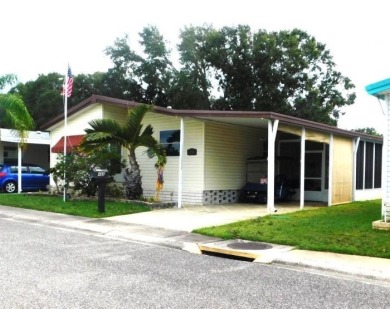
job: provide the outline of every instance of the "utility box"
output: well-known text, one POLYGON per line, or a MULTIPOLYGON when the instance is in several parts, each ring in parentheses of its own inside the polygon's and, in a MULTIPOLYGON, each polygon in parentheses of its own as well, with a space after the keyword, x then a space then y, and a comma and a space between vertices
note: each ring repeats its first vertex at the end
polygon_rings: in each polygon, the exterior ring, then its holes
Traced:
POLYGON ((98 188, 98 211, 101 212, 105 212, 105 193, 106 185, 107 183, 112 181, 113 179, 109 174, 107 169, 95 169, 90 173, 92 181, 96 183, 98 188))

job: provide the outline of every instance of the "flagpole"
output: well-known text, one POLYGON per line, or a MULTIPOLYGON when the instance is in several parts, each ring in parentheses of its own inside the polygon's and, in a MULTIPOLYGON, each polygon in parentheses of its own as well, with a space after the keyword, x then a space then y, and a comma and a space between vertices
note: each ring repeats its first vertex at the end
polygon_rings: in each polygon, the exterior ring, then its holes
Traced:
POLYGON ((64 90, 64 123, 64 152, 63 156, 64 164, 64 175, 63 194, 63 200, 65 203, 66 199, 66 156, 67 136, 67 108, 68 88, 68 70, 65 75, 64 90))

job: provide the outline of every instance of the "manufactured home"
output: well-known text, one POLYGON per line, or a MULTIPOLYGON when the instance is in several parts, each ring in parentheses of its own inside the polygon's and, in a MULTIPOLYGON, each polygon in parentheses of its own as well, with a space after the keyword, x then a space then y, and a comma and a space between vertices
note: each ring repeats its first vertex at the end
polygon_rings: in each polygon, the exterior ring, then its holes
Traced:
MULTIPOLYGON (((303 208, 306 201, 317 201, 329 206, 354 201, 380 198, 381 190, 382 138, 361 133, 344 130, 331 126, 272 112, 195 110, 179 110, 168 108, 156 107, 144 117, 144 123, 153 125, 155 138, 167 148, 167 163, 164 170, 164 187, 160 195, 161 200, 177 202, 178 206, 194 204, 215 204, 236 203, 240 199, 240 194, 247 183, 266 183, 267 198, 266 202, 269 212, 273 211, 275 200, 276 176, 281 175, 288 179, 291 190, 291 199, 297 202, 303 208)), ((50 166, 56 165, 57 154, 64 151, 64 136, 66 136, 66 153, 79 144, 90 121, 95 119, 110 118, 122 123, 126 120, 128 110, 140 103, 101 96, 94 95, 67 111, 67 121, 64 127, 64 115, 60 115, 46 123, 42 129, 50 132, 50 166)), ((142 183, 145 197, 151 197, 155 195, 156 172, 154 159, 148 157, 145 149, 140 148, 136 153, 142 176, 142 183)), ((116 182, 121 183, 124 179, 120 173, 114 177, 116 182)), ((122 149, 122 154, 125 159, 126 155, 122 149)))

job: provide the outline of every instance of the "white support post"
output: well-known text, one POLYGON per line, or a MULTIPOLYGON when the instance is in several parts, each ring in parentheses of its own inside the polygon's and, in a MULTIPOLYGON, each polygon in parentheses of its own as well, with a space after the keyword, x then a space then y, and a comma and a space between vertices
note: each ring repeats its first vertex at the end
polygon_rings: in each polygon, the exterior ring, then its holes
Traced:
POLYGON ((68 87, 68 74, 65 74, 64 83, 64 135, 63 133, 64 141, 63 157, 64 163, 64 169, 63 198, 64 203, 66 200, 66 167, 67 169, 66 162, 66 158, 67 138, 67 107, 68 87))
POLYGON ((183 183, 182 185, 183 179, 182 171, 183 165, 183 158, 184 152, 183 154, 184 148, 183 146, 184 142, 184 120, 185 119, 181 118, 180 123, 180 147, 179 166, 178 185, 178 208, 181 208, 182 206, 182 191, 183 183))
POLYGON ((301 210, 304 208, 304 204, 305 182, 305 145, 306 131, 304 127, 302 127, 301 142, 301 154, 300 163, 301 161, 300 168, 300 208, 301 210))
MULTIPOLYGON (((389 190, 388 177, 389 171, 388 160, 389 162, 388 153, 389 142, 388 140, 389 136, 390 124, 389 114, 390 100, 390 95, 386 93, 385 100, 386 102, 384 110, 385 118, 385 124, 383 132, 382 160, 382 176, 381 180, 382 194, 381 217, 386 215, 386 206, 389 200, 389 190)), ((387 215, 386 218, 387 220, 387 215)))
POLYGON ((20 143, 18 145, 18 193, 21 193, 22 191, 22 147, 20 143))
POLYGON ((268 148, 267 183, 267 210, 269 214, 275 212, 274 198, 275 194, 275 143, 277 132, 279 120, 275 120, 272 124, 272 120, 268 120, 268 148))

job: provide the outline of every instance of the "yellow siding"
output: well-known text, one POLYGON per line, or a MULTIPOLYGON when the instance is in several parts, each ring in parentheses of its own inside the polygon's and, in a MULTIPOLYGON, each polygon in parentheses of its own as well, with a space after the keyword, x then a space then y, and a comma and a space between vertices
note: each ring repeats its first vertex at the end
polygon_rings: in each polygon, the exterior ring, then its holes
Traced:
POLYGON ((208 121, 205 125, 205 190, 223 190, 240 189, 246 183, 246 162, 249 157, 259 156, 262 152, 262 144, 259 137, 263 136, 263 132, 259 129, 209 122, 208 121))
POLYGON ((305 133, 305 139, 311 141, 312 141, 329 144, 329 134, 322 132, 312 130, 308 129, 305 133))
POLYGON ((106 119, 112 119, 122 124, 125 124, 128 117, 128 112, 129 114, 130 109, 127 109, 122 106, 104 105, 103 108, 103 117, 106 119))
POLYGON ((300 127, 292 126, 281 123, 278 126, 278 131, 279 131, 292 134, 299 136, 303 135, 302 134, 302 128, 300 127))
POLYGON ((353 144, 351 139, 347 138, 339 137, 335 136, 333 140, 333 164, 332 187, 332 204, 336 204, 348 202, 352 201, 353 181, 353 144))

